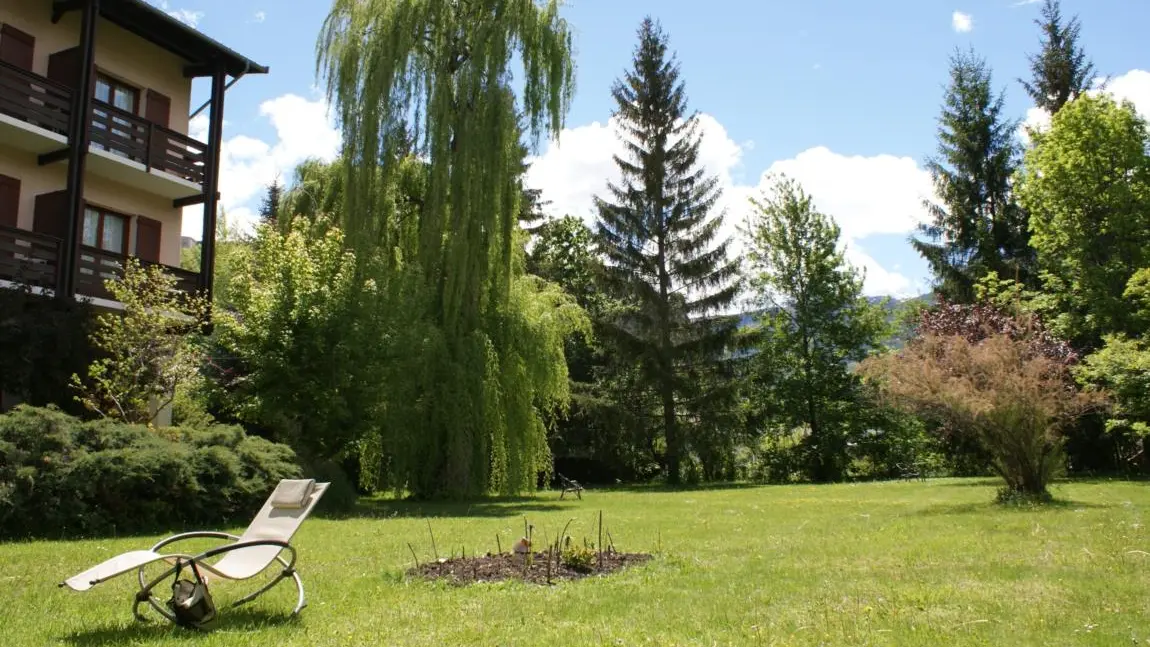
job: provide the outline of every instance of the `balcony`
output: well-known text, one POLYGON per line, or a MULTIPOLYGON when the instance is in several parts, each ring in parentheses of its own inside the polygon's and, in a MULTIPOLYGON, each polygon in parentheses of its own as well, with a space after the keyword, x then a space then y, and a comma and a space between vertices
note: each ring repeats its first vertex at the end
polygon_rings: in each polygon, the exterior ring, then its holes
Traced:
MULTIPOLYGON (((48 291, 54 292, 59 282, 59 261, 63 241, 53 237, 21 229, 0 226, 0 283, 27 285, 41 292, 48 291)), ((125 256, 81 245, 80 256, 76 266, 76 278, 75 283, 77 296, 98 299, 97 304, 115 307, 113 298, 106 288, 103 281, 121 276, 125 256)), ((193 294, 198 288, 199 274, 183 269, 164 265, 160 266, 177 280, 176 289, 193 294)), ((142 265, 159 265, 141 260, 142 265)))
MULTIPOLYGON (((91 111, 90 143, 87 167, 91 173, 174 200, 202 194, 205 168, 206 144, 100 101, 93 99, 91 111)), ((38 155, 57 153, 67 147, 69 131, 72 91, 64 85, 0 61, 0 141, 38 155)))

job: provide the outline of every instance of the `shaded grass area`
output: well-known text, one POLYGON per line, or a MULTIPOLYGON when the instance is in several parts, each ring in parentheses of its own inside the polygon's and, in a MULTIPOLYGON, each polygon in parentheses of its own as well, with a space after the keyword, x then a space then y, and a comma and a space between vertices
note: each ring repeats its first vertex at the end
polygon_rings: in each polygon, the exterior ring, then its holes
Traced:
POLYGON ((582 500, 558 500, 558 492, 529 498, 464 504, 364 500, 353 517, 309 519, 295 538, 310 604, 299 619, 287 618, 295 591, 285 585, 245 608, 222 608, 264 581, 211 585, 222 614, 214 631, 202 634, 132 621, 130 611, 134 576, 123 576, 82 594, 55 587, 59 581, 120 551, 148 547, 157 537, 0 543, 0 644, 31 645, 420 645, 1150 645, 1150 539, 1145 526, 1150 504, 1145 484, 1096 481, 1059 483, 1053 490, 1060 504, 1035 508, 996 506, 994 481, 941 479, 922 482, 742 487, 707 490, 588 490, 582 500), (567 534, 594 539, 599 509, 619 551, 656 553, 654 561, 609 575, 547 586, 511 581, 460 587, 404 577, 413 562, 409 542, 423 560, 433 557, 428 518, 441 556, 494 552, 498 539, 505 551, 522 533, 525 514, 538 538, 555 535, 573 518, 567 534))

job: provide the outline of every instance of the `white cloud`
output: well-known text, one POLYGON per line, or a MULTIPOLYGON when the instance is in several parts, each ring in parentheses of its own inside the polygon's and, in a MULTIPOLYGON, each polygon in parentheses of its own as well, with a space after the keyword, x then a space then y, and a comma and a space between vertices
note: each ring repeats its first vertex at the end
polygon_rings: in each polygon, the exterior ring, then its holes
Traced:
MULTIPOLYGON (((265 187, 278 176, 283 181, 287 180, 295 166, 307 158, 316 157, 329 161, 337 155, 342 138, 328 113, 328 105, 322 100, 309 100, 294 94, 288 94, 263 102, 260 106, 260 115, 269 119, 276 132, 276 141, 271 144, 248 135, 240 134, 224 140, 221 151, 220 194, 221 204, 230 221, 245 230, 250 230, 256 219, 254 208, 262 197, 265 187)), ((184 209, 182 234, 199 238, 202 230, 203 206, 194 206, 184 209)), ((189 135, 206 142, 207 117, 203 115, 193 119, 189 127, 189 135)))
POLYGON ((955 31, 959 33, 967 33, 973 31, 973 19, 970 14, 955 10, 952 15, 952 26, 955 31))
MULTIPOLYGON (((752 207, 746 200, 768 187, 770 173, 784 173, 801 182, 820 210, 834 217, 842 229, 848 261, 866 270, 866 293, 905 295, 918 292, 907 277, 884 268, 858 245, 857 240, 873 234, 910 232, 925 216, 921 201, 932 194, 929 175, 911 159, 884 155, 869 157, 839 155, 822 146, 809 149, 791 159, 776 161, 751 185, 740 181, 743 169, 743 155, 754 143, 737 144, 722 125, 710 115, 702 114, 699 119, 701 132, 700 163, 717 178, 725 193, 719 207, 727 209, 723 234, 732 237, 735 250, 741 250, 737 228, 752 207)), ((572 214, 594 223, 595 216, 592 195, 604 196, 608 181, 618 182, 620 177, 611 155, 624 153, 613 131, 614 123, 594 123, 564 130, 557 141, 550 141, 537 157, 532 158, 527 177, 528 185, 542 190, 552 215, 572 214)))
POLYGON ((168 0, 147 0, 148 3, 164 11, 169 15, 186 24, 193 28, 197 27, 200 21, 205 15, 203 11, 197 11, 181 8, 172 10, 168 0))
POLYGON ((205 12, 199 11, 194 11, 186 9, 178 9, 173 11, 168 11, 169 15, 173 16, 178 20, 194 28, 198 26, 199 21, 203 18, 205 12))
POLYGON ((262 11, 256 11, 253 16, 253 21, 256 23, 263 23, 266 19, 266 12, 262 11))
POLYGON ((1020 0, 1015 2, 1010 6, 1017 7, 1035 4, 1043 0, 1020 0))

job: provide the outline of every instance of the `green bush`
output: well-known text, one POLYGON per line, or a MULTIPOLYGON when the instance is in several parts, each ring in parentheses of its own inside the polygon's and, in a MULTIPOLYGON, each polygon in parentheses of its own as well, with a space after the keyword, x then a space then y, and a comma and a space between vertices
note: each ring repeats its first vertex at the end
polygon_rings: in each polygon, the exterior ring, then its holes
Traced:
POLYGON ((73 536, 147 531, 177 527, 211 527, 249 520, 281 478, 298 478, 302 474, 293 451, 287 446, 245 434, 240 427, 213 425, 201 429, 183 428, 152 429, 109 421, 86 422, 57 410, 22 405, 0 416, 0 537, 73 536))

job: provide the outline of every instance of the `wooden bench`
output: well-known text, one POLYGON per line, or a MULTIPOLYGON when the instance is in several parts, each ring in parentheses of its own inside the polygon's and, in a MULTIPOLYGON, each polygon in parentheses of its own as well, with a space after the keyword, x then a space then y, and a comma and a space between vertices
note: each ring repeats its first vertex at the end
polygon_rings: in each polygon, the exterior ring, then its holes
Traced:
POLYGON ((915 480, 926 481, 925 471, 918 464, 905 464, 899 463, 896 466, 900 474, 900 478, 907 481, 915 480))
POLYGON ((560 499, 563 499, 567 493, 576 493, 577 498, 581 500, 581 494, 584 488, 576 481, 569 479, 561 474, 557 474, 562 488, 560 499))

